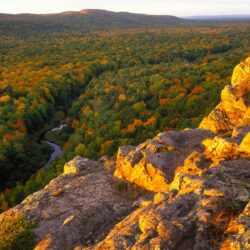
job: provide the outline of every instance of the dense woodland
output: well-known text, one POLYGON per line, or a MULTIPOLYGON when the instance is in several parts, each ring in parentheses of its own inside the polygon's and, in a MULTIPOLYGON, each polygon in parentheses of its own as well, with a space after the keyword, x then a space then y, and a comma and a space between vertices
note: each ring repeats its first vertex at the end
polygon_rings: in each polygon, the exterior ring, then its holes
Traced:
POLYGON ((233 67, 241 60, 249 55, 250 24, 229 24, 216 27, 182 27, 155 29, 131 29, 116 31, 68 34, 60 35, 23 37, 1 34, 0 53, 0 184, 2 192, 0 196, 0 211, 14 205, 31 193, 41 188, 53 178, 61 173, 64 163, 76 155, 97 159, 103 155, 113 156, 119 146, 127 144, 135 145, 155 135, 161 131, 196 127, 204 116, 208 114, 219 102, 221 89, 230 82, 233 67), (68 109, 68 126, 56 137, 63 147, 64 154, 46 168, 39 170, 52 150, 40 141, 40 133, 48 123, 52 122, 58 111, 68 109))
MULTIPOLYGON (((185 20, 174 16, 166 15, 161 16, 157 15, 150 15, 138 14, 123 12, 117 12, 95 9, 86 9, 79 11, 69 11, 61 13, 44 15, 26 14, 11 15, 9 14, 0 14, 0 34, 14 34, 20 37, 24 37, 28 35, 34 36, 38 34, 41 35, 59 34, 63 33, 72 34, 76 32, 88 32, 118 29, 124 28, 167 27, 172 26, 197 25, 201 22, 197 21, 185 20)), ((247 22, 248 20, 243 20, 243 22, 247 22)))

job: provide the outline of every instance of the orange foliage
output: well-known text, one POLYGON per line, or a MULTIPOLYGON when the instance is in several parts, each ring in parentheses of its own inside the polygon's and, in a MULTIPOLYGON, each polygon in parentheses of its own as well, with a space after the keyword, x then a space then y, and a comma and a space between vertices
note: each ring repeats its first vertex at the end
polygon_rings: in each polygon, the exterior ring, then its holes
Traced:
POLYGON ((180 85, 176 84, 177 85, 174 85, 169 88, 169 92, 172 93, 173 92, 182 93, 186 93, 187 91, 185 88, 180 85))
POLYGON ((204 88, 202 86, 198 85, 199 86, 195 86, 189 95, 192 96, 193 95, 197 95, 201 94, 205 92, 204 88))
POLYGON ((169 132, 167 131, 174 131, 174 128, 170 127, 166 127, 165 130, 165 131, 169 132))
POLYGON ((116 90, 121 91, 120 87, 119 86, 115 86, 110 84, 111 85, 107 85, 107 88, 106 86, 104 90, 105 92, 107 94, 113 90, 116 90))
POLYGON ((15 124, 18 129, 24 134, 27 134, 27 130, 25 125, 23 121, 19 119, 15 122, 17 123, 15 124))
POLYGON ((120 101, 122 101, 126 100, 126 96, 124 94, 120 94, 118 98, 119 98, 120 101))
POLYGON ((4 142, 8 142, 10 139, 14 137, 14 135, 9 133, 8 133, 4 135, 3 136, 3 140, 4 142))
POLYGON ((177 84, 180 84, 181 82, 181 80, 177 78, 173 81, 177 84))
POLYGON ((74 119, 71 124, 71 127, 74 129, 76 129, 79 125, 80 122, 78 120, 74 119))
POLYGON ((4 95, 6 96, 1 96, 0 98, 0 102, 6 102, 10 100, 10 96, 8 95, 4 95))
POLYGON ((157 120, 157 116, 155 115, 154 115, 148 119, 148 120, 144 122, 140 119, 135 119, 132 124, 129 124, 128 127, 122 130, 123 133, 130 132, 134 132, 135 129, 140 126, 144 126, 145 127, 155 124, 156 120, 157 120))
POLYGON ((152 117, 147 120, 147 121, 142 124, 146 127, 147 127, 147 126, 155 124, 157 119, 156 115, 153 115, 152 117))
POLYGON ((137 128, 135 127, 142 126, 143 125, 143 121, 140 119, 135 119, 133 123, 129 125, 128 126, 126 129, 123 129, 123 132, 132 132, 137 128))
POLYGON ((83 110, 82 108, 82 114, 87 116, 91 110, 89 106, 86 106, 86 108, 85 106, 83 110))
POLYGON ((169 98, 159 98, 159 104, 162 105, 166 104, 171 102, 171 99, 169 98))
POLYGON ((141 126, 143 123, 141 119, 135 119, 134 122, 134 126, 141 126))
POLYGON ((84 120, 81 124, 81 128, 85 128, 86 124, 86 122, 84 120))
POLYGON ((87 134, 88 136, 92 136, 95 135, 95 132, 93 128, 88 128, 87 130, 87 134))
POLYGON ((107 148, 108 148, 112 145, 114 141, 112 140, 108 140, 104 142, 101 146, 101 154, 106 154, 107 152, 107 148))

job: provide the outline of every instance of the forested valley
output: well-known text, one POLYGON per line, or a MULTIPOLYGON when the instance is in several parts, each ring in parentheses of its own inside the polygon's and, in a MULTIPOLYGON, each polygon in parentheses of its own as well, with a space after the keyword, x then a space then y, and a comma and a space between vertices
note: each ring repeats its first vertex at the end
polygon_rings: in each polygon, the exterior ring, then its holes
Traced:
POLYGON ((215 26, 176 27, 144 29, 140 28, 82 33, 45 35, 29 36, 1 35, 0 52, 0 209, 1 212, 23 200, 26 196, 41 188, 62 172, 63 164, 77 155, 97 159, 104 155, 113 156, 120 145, 136 145, 164 130, 176 130, 195 127, 219 102, 221 89, 229 83, 233 67, 243 58, 249 56, 250 25, 229 23, 215 26), (66 120, 67 126, 50 138, 62 146, 63 154, 45 168, 41 168, 47 160, 51 152, 51 148, 40 141, 41 135, 62 121, 66 120))

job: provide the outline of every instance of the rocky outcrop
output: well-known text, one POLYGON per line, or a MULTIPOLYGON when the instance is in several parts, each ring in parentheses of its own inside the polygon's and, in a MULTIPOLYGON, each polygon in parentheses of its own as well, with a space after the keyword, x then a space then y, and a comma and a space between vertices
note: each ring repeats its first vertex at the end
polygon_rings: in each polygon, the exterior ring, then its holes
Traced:
MULTIPOLYGON (((116 226, 103 241, 88 249, 164 249, 189 250, 198 249, 219 249, 221 245, 225 245, 226 240, 229 236, 221 243, 222 239, 230 226, 230 221, 234 214, 234 210, 237 212, 244 208, 249 197, 249 189, 244 189, 240 186, 227 184, 220 176, 221 172, 214 168, 209 174, 211 179, 204 177, 190 176, 186 174, 176 176, 176 180, 180 183, 180 188, 176 196, 170 193, 168 197, 161 201, 153 201, 148 206, 139 208, 116 226)), ((247 249, 248 244, 247 239, 242 238, 240 236, 233 240, 239 245, 243 246, 243 249, 247 249)), ((234 172, 229 174, 231 182, 237 179, 242 172, 240 170, 238 175, 234 172)), ((244 174, 248 165, 245 165, 245 169, 241 168, 244 174)), ((249 179, 241 179, 239 180, 249 181, 249 179)), ((241 249, 239 248, 229 248, 223 249, 241 249)), ((246 223, 246 231, 249 230, 246 223)), ((246 236, 244 231, 240 233, 246 236)), ((235 220, 241 219, 237 217, 235 220)))
POLYGON ((250 58, 247 59, 235 67, 232 78, 232 84, 230 87, 229 85, 224 88, 221 95, 221 103, 210 113, 208 117, 204 118, 200 125, 200 128, 208 129, 216 133, 224 133, 234 129, 235 128, 241 126, 246 126, 250 124, 250 62, 250 58))
POLYGON ((79 157, 80 156, 76 157, 72 160, 68 162, 64 165, 64 174, 70 174, 70 173, 74 174, 78 174, 85 175, 90 173, 99 172, 100 172, 101 163, 96 161, 88 160, 90 159, 79 157))
POLYGON ((246 152, 242 154, 240 145, 249 137, 247 132, 239 142, 233 141, 232 138, 225 139, 217 137, 204 140, 204 150, 200 152, 195 151, 189 155, 182 166, 177 169, 173 180, 169 186, 168 191, 163 193, 157 193, 151 201, 143 202, 140 207, 119 223, 114 228, 104 240, 88 249, 102 250, 109 249, 153 249, 198 250, 225 249, 229 250, 242 249, 249 249, 250 220, 248 203, 250 198, 250 177, 249 173, 250 163, 250 154, 246 152))
POLYGON ((250 59, 236 67, 232 80, 232 86, 227 86, 222 93, 222 101, 201 124, 199 129, 188 129, 178 132, 174 131, 160 133, 156 137, 137 146, 124 146, 119 149, 116 161, 103 156, 100 161, 92 161, 88 159, 77 157, 64 165, 64 174, 53 180, 42 190, 29 196, 19 205, 0 215, 0 223, 4 222, 11 216, 20 215, 30 222, 36 222, 36 227, 32 229, 36 236, 36 250, 59 250, 63 249, 88 250, 121 250, 125 249, 144 250, 154 249, 163 250, 241 250, 250 249, 250 147, 249 92, 249 69, 250 59), (135 201, 128 199, 128 193, 122 189, 125 182, 131 185, 136 185, 150 192, 135 201), (229 132, 222 136, 218 133, 229 132))
POLYGON ((202 141, 207 138, 213 138, 214 134, 209 131, 201 129, 188 129, 180 132, 171 131, 158 134, 154 139, 148 140, 144 143, 136 147, 126 146, 120 148, 117 155, 116 167, 114 175, 119 178, 123 178, 127 181, 134 183, 147 190, 155 192, 166 192, 173 178, 175 171, 178 166, 182 165, 187 156, 195 151, 198 152, 202 151, 202 141))
POLYGON ((80 157, 78 157, 66 164, 64 169, 65 173, 52 181, 42 190, 33 194, 24 200, 21 204, 1 215, 0 216, 0 222, 15 214, 20 214, 28 220, 36 223, 36 227, 33 230, 36 236, 37 245, 36 250, 49 249, 72 249, 77 245, 86 246, 99 241, 104 238, 113 225, 119 221, 131 211, 132 207, 132 201, 128 201, 114 186, 114 181, 111 174, 104 170, 100 162, 91 161, 80 157))
POLYGON ((239 84, 243 81, 249 81, 250 79, 250 57, 244 61, 240 63, 240 64, 236 66, 233 72, 232 79, 232 85, 235 86, 239 84))
POLYGON ((194 250, 219 249, 228 250, 249 249, 250 231, 249 203, 250 197, 250 177, 249 173, 250 163, 250 152, 249 134, 250 130, 249 109, 250 100, 249 67, 250 60, 248 59, 235 68, 231 86, 227 86, 222 93, 222 101, 209 116, 202 121, 200 127, 208 130, 188 130, 180 132, 169 132, 163 133, 137 147, 128 146, 120 148, 117 159, 115 175, 151 191, 158 192, 153 199, 137 203, 140 207, 114 227, 105 239, 97 244, 86 249, 157 249, 194 250), (226 137, 214 136, 209 130, 218 133, 232 131, 232 136, 226 133, 226 137))

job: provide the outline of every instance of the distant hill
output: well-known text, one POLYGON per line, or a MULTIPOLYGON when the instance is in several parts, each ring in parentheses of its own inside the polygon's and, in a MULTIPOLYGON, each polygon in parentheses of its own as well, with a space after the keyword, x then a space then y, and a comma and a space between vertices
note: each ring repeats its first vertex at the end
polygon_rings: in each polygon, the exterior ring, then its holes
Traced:
POLYGON ((200 15, 202 16, 193 16, 185 17, 185 19, 198 20, 212 20, 229 21, 236 21, 245 20, 249 19, 250 21, 250 15, 202 15, 204 16, 200 15))
POLYGON ((191 22, 174 16, 164 15, 161 16, 155 15, 136 14, 124 12, 113 12, 104 10, 88 9, 87 10, 75 11, 71 11, 54 14, 19 14, 15 15, 9 14, 0 14, 0 33, 9 34, 26 34, 56 32, 62 32, 64 31, 69 32, 86 31, 96 29, 94 30, 125 27, 123 28, 146 27, 156 27, 175 26, 184 25, 191 22))

